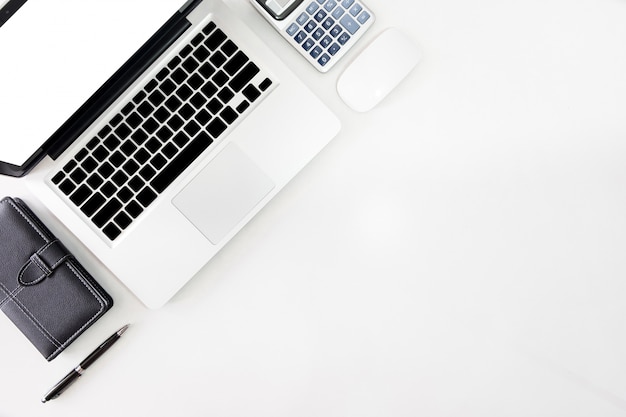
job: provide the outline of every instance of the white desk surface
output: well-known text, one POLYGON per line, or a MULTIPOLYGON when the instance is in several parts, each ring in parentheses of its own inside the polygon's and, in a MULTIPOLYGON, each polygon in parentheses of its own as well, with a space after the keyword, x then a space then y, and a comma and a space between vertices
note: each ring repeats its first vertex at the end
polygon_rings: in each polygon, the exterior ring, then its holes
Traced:
POLYGON ((436 0, 367 0, 379 19, 357 50, 388 26, 397 26, 422 46, 424 60, 396 91, 371 113, 355 114, 341 102, 334 90, 335 80, 354 53, 326 76, 318 73, 284 43, 244 0, 230 0, 232 6, 334 110, 344 123, 340 135, 162 310, 147 310, 28 193, 22 180, 0 179, 2 194, 24 197, 82 259, 115 299, 117 305, 52 363, 46 363, 7 319, 0 319, 2 374, 0 381, 0 417, 123 415, 178 416, 360 416, 524 416, 625 416, 626 408, 626 2, 622 0, 436 0), (133 324, 121 341, 60 398, 44 405, 38 401, 47 389, 126 321, 133 324))

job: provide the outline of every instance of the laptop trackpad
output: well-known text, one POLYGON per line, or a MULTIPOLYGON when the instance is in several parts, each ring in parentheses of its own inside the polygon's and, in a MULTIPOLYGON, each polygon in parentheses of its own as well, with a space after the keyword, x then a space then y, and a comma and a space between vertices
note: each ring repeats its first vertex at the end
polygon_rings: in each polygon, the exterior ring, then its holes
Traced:
POLYGON ((230 143, 173 199, 173 204, 208 238, 211 243, 217 244, 274 188, 274 183, 256 164, 235 145, 230 143))

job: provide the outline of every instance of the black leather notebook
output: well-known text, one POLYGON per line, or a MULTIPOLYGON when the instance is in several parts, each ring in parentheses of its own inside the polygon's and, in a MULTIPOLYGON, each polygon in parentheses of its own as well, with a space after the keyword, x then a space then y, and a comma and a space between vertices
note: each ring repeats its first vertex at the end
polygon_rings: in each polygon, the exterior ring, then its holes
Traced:
POLYGON ((0 201, 0 308, 48 361, 52 360, 107 311, 112 307, 113 301, 109 295, 21 200, 6 197, 0 201))

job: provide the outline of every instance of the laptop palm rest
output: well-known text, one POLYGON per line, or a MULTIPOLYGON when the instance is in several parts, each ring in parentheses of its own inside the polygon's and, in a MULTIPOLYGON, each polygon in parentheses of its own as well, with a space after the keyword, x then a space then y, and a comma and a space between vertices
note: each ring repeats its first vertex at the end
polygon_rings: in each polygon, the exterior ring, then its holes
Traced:
POLYGON ((213 244, 219 243, 274 187, 274 182, 236 145, 230 142, 173 200, 174 206, 213 244))

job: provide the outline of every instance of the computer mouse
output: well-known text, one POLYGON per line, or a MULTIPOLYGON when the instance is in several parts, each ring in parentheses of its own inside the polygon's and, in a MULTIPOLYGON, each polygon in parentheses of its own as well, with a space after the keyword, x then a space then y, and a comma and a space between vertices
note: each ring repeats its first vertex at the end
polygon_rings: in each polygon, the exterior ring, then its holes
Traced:
POLYGON ((405 35, 399 30, 395 28, 388 28, 380 34, 351 62, 338 79, 337 86, 338 94, 349 107, 358 112, 366 112, 372 109, 394 89, 411 71, 421 59, 421 53, 417 46, 405 35))

